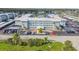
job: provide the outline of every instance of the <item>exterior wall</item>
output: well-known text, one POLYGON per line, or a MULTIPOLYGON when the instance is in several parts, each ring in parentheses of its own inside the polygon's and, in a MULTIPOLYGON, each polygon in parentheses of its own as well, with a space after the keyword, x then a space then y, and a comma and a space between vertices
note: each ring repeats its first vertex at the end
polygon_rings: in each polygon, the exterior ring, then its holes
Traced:
POLYGON ((29 29, 29 21, 22 21, 22 26, 27 29, 29 29))
POLYGON ((15 25, 19 25, 22 26, 22 22, 19 20, 15 20, 15 25))
POLYGON ((19 20, 15 21, 15 24, 18 25, 22 26, 23 28, 32 29, 38 29, 36 28, 40 26, 44 29, 48 29, 53 30, 56 28, 57 25, 59 27, 61 25, 65 26, 66 21, 54 21, 48 20, 50 21, 46 20, 48 21, 44 20, 34 20, 22 21, 17 21, 19 20))
POLYGON ((39 26, 43 27, 45 29, 52 29, 56 27, 54 26, 59 26, 61 23, 61 25, 65 25, 65 22, 61 22, 53 21, 37 21, 39 20, 35 21, 34 20, 32 21, 33 20, 29 21, 29 28, 33 29, 31 28, 37 28, 39 26))

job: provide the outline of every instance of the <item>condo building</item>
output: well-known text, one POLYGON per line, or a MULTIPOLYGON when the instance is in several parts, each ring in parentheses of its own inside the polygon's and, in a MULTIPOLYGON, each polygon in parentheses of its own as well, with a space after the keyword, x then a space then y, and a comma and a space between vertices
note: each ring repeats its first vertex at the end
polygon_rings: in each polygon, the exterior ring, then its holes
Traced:
POLYGON ((43 29, 53 29, 57 26, 61 26, 59 25, 65 26, 67 20, 62 18, 57 15, 53 14, 48 14, 47 16, 43 17, 44 16, 40 16, 34 17, 36 16, 32 17, 32 14, 26 14, 20 17, 15 19, 15 23, 16 25, 20 25, 22 28, 31 29, 38 29, 36 28, 41 27, 43 29))

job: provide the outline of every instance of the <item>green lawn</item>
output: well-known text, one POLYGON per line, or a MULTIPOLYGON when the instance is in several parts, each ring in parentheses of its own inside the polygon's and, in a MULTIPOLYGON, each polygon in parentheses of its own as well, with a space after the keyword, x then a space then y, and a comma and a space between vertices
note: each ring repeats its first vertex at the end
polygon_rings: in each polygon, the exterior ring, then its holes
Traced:
POLYGON ((64 45, 65 44, 63 44, 60 42, 55 42, 44 45, 40 46, 33 46, 31 47, 27 45, 28 46, 23 46, 15 45, 11 45, 7 43, 3 42, 0 42, 0 51, 42 51, 40 50, 45 51, 62 51, 64 49, 62 49, 64 45))

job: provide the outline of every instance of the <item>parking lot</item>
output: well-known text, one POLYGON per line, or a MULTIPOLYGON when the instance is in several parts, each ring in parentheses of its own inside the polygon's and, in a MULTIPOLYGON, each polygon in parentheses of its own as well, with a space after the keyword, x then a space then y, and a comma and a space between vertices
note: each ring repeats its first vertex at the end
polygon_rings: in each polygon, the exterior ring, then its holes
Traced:
MULTIPOLYGON (((31 31, 33 30, 29 31, 25 30, 27 31, 18 31, 21 30, 17 27, 12 27, 14 26, 10 27, 11 25, 1 30, 0 31, 1 34, 8 34, 6 35, 12 34, 17 32, 21 34, 22 35, 50 35, 63 36, 79 36, 79 27, 77 26, 79 26, 78 22, 76 22, 72 20, 67 19, 67 21, 66 26, 64 26, 60 24, 61 25, 57 27, 57 25, 55 30, 50 29, 52 30, 51 33, 49 29, 48 31, 44 30, 46 31, 41 34, 36 34, 38 33, 31 31), (58 30, 58 31, 57 32, 57 30, 58 30), (63 32, 63 30, 64 30, 64 31, 63 32)), ((30 30, 29 28, 28 30, 30 30)))

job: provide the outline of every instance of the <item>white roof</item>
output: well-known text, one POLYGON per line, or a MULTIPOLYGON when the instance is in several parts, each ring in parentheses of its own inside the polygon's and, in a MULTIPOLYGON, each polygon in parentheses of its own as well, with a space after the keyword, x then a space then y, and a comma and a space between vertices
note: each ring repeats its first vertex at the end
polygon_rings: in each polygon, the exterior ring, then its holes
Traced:
POLYGON ((63 16, 70 19, 73 19, 73 21, 79 21, 79 17, 73 16, 65 15, 67 16, 63 16))
POLYGON ((34 17, 29 17, 26 15, 28 14, 24 15, 23 16, 19 18, 15 18, 15 20, 25 21, 32 20, 36 20, 49 21, 66 21, 66 19, 64 19, 58 16, 59 15, 54 15, 54 17, 49 17, 51 18, 45 17, 40 17, 42 18, 34 17))
POLYGON ((9 29, 20 29, 20 27, 8 27, 10 28, 6 28, 9 29))
POLYGON ((49 17, 54 17, 56 15, 54 14, 48 14, 49 17))
POLYGON ((63 16, 68 18, 71 19, 79 19, 79 18, 75 16, 65 15, 67 16, 63 16))
POLYGON ((0 22, 0 26, 4 24, 6 22, 0 22))

